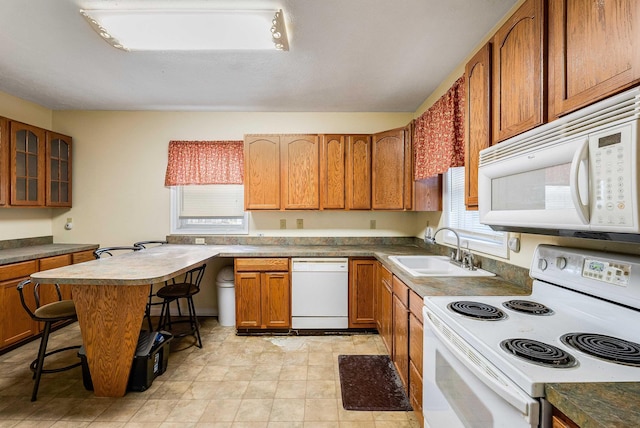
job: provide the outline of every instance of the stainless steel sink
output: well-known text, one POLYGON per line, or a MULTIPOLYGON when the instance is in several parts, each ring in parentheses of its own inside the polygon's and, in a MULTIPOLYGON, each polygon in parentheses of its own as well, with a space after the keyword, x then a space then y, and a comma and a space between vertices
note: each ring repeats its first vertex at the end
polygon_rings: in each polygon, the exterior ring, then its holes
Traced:
POLYGON ((440 276, 471 277, 482 277, 495 276, 495 274, 481 269, 471 270, 466 269, 451 263, 448 257, 444 256, 410 255, 404 256, 390 256, 389 259, 411 275, 417 277, 440 276))

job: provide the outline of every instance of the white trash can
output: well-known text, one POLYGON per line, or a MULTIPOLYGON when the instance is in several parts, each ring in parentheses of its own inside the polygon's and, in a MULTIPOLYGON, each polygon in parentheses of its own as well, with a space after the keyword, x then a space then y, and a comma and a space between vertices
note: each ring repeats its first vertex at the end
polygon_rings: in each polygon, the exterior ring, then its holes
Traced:
POLYGON ((235 296, 234 271, 232 266, 224 266, 219 272, 216 279, 218 298, 218 318, 220 326, 235 326, 235 296))

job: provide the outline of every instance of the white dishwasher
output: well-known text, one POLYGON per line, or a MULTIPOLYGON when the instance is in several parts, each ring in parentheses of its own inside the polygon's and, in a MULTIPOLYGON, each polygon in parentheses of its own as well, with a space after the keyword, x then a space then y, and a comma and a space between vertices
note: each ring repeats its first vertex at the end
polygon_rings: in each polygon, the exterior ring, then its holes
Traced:
POLYGON ((292 258, 292 329, 348 329, 348 258, 292 258))

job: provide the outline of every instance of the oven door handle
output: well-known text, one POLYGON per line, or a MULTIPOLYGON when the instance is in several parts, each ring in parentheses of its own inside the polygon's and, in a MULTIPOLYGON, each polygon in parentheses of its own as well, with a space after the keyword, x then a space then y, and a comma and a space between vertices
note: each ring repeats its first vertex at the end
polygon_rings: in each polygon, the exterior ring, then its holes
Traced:
POLYGON ((430 328, 434 334, 458 359, 466 367, 484 384, 522 413, 525 418, 531 423, 537 423, 539 418, 538 401, 527 395, 502 373, 495 369, 489 361, 470 346, 456 333, 449 328, 436 316, 425 308, 423 310, 425 323, 425 327, 430 328))

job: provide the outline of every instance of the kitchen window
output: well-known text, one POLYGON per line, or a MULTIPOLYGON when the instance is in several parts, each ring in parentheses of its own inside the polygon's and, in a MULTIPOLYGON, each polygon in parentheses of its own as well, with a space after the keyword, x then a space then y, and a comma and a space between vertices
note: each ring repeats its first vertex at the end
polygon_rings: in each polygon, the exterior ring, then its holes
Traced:
MULTIPOLYGON (((455 167, 448 170, 444 175, 444 186, 443 224, 456 230, 460 236, 461 247, 476 251, 508 259, 507 233, 495 231, 479 222, 479 211, 467 211, 464 201, 464 184, 465 176, 464 167, 455 167)), ((453 233, 443 230, 444 242, 456 246, 456 239, 453 233)))
POLYGON ((223 184, 225 185, 195 185, 173 186, 171 192, 171 234, 248 234, 248 213, 244 211, 244 185, 223 184))

